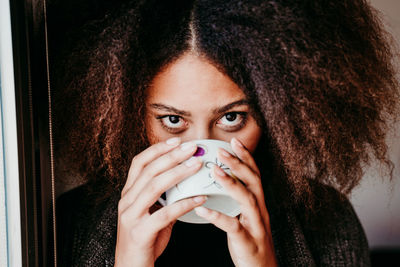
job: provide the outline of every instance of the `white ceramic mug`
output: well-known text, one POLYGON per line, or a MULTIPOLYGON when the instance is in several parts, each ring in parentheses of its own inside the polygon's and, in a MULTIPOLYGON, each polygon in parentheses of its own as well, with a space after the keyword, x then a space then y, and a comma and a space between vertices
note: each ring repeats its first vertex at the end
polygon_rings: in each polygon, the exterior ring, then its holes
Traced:
MULTIPOLYGON (((182 181, 167 191, 165 200, 160 197, 159 202, 164 206, 169 205, 183 199, 200 195, 205 195, 208 197, 206 202, 202 206, 225 214, 234 217, 240 214, 240 209, 238 203, 233 199, 229 195, 221 185, 215 181, 212 170, 214 165, 217 165, 224 170, 227 174, 232 176, 229 168, 218 160, 217 155, 218 148, 222 148, 235 155, 229 143, 218 140, 205 139, 190 141, 196 143, 198 148, 193 157, 201 157, 203 164, 201 168, 198 172, 182 181)), ((197 215, 194 210, 193 210, 178 218, 181 221, 191 223, 209 223, 207 221, 197 215)))

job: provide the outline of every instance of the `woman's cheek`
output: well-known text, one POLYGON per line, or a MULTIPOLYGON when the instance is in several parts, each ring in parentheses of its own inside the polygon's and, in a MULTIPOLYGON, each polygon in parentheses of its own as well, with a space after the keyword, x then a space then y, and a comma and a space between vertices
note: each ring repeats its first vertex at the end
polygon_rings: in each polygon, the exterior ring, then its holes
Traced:
POLYGON ((150 119, 146 119, 145 125, 146 129, 146 136, 151 146, 152 145, 158 143, 162 141, 162 138, 160 138, 160 132, 157 128, 156 126, 156 122, 150 119))
POLYGON ((258 144, 262 134, 262 131, 260 127, 254 122, 254 124, 250 125, 248 126, 250 126, 244 135, 240 136, 237 136, 237 140, 238 138, 246 148, 252 153, 254 152, 257 147, 258 144))

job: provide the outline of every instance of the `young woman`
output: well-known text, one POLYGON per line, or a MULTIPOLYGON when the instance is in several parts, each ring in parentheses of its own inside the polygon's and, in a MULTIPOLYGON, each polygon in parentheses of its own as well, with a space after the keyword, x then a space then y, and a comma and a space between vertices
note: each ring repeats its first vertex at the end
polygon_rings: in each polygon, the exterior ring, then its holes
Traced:
POLYGON ((72 120, 63 126, 68 129, 68 135, 59 137, 69 146, 68 162, 87 180, 86 184, 63 195, 58 201, 58 261, 63 266, 256 266, 369 266, 369 251, 364 232, 346 196, 359 182, 363 173, 362 168, 374 158, 391 168, 386 156, 385 134, 388 119, 395 115, 398 98, 397 85, 389 43, 374 12, 364 0, 328 1, 186 1, 134 1, 86 27, 86 40, 81 42, 70 56, 62 84, 68 85, 63 95, 64 107, 68 106, 72 120), (237 217, 229 217, 201 206, 206 200, 205 195, 186 199, 165 207, 158 205, 157 200, 163 192, 197 171, 202 163, 198 160, 189 160, 197 148, 189 141, 198 139, 216 139, 230 142, 237 157, 220 150, 218 157, 242 182, 227 177, 217 166, 213 171, 217 180, 241 206, 241 214, 237 217), (193 209, 211 224, 199 225, 176 222, 177 218, 193 209))

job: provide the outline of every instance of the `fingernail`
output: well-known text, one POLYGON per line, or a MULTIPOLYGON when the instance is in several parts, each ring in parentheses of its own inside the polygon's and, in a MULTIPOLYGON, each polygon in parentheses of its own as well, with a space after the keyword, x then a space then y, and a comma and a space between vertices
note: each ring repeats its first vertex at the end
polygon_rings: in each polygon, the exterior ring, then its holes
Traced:
POLYGON ((195 210, 196 214, 202 217, 207 216, 208 212, 209 211, 205 208, 201 206, 199 207, 197 207, 193 210, 195 210))
POLYGON ((201 162, 201 159, 196 157, 191 157, 191 158, 184 162, 184 163, 187 167, 191 167, 197 163, 197 162, 201 162))
POLYGON ((243 146, 240 141, 236 138, 232 138, 232 143, 233 143, 237 146, 241 148, 243 148, 243 146))
POLYGON ((196 145, 196 144, 192 142, 189 142, 181 144, 180 149, 183 151, 185 151, 195 147, 196 145))
POLYGON ((166 144, 171 145, 175 145, 179 143, 180 142, 180 138, 178 137, 174 137, 172 138, 171 138, 167 140, 166 139, 166 144))
POLYGON ((229 158, 231 155, 231 154, 227 152, 227 151, 223 149, 219 149, 219 152, 225 157, 229 158))
POLYGON ((206 200, 207 198, 207 196, 197 196, 193 198, 193 201, 197 203, 200 203, 206 200))
POLYGON ((226 176, 226 173, 218 167, 214 167, 214 172, 215 170, 216 174, 223 177, 226 176))

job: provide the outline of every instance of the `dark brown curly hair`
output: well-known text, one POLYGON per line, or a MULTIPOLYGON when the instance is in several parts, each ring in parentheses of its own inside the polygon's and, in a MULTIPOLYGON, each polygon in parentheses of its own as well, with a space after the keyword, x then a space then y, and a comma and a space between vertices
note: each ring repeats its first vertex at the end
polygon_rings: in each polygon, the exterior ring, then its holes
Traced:
POLYGON ((91 183, 104 185, 102 195, 123 188, 132 157, 148 146, 144 123, 146 87, 158 72, 186 52, 191 51, 207 59, 233 80, 244 91, 258 116, 258 122, 262 126, 264 134, 255 156, 261 168, 285 184, 291 197, 300 202, 308 203, 313 193, 311 185, 315 181, 331 185, 347 195, 359 182, 363 175, 363 168, 376 158, 391 172, 393 167, 388 159, 385 138, 390 123, 397 113, 398 92, 391 38, 383 29, 377 13, 365 0, 332 0, 318 1, 308 0, 276 1, 178 0, 163 1, 149 0, 126 3, 103 18, 86 25, 81 32, 75 48, 67 53, 68 57, 56 74, 56 86, 62 93, 56 108, 63 118, 55 130, 57 134, 56 145, 67 157, 68 164, 91 183))

